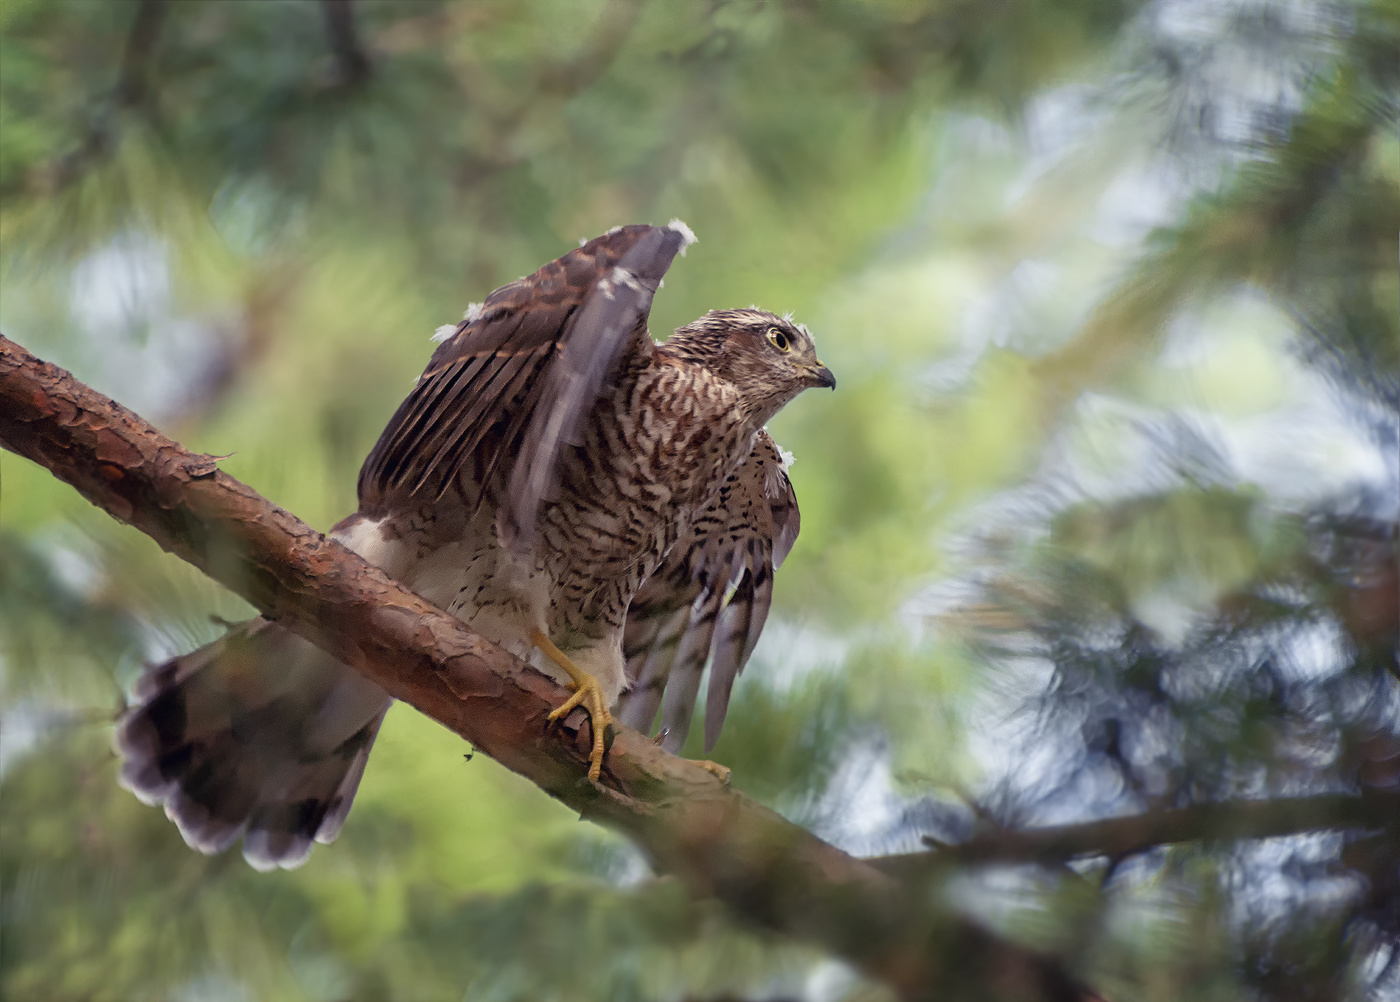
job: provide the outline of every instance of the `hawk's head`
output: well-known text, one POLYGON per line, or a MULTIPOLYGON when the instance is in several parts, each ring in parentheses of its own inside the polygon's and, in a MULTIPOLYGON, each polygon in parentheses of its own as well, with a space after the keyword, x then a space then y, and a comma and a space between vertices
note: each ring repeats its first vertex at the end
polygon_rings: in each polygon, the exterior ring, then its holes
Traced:
POLYGON ((813 338, 804 326, 762 310, 752 309, 713 311, 678 330, 665 344, 668 350, 683 358, 701 363, 734 385, 760 425, 804 389, 817 386, 834 388, 837 382, 829 369, 817 358, 813 338))

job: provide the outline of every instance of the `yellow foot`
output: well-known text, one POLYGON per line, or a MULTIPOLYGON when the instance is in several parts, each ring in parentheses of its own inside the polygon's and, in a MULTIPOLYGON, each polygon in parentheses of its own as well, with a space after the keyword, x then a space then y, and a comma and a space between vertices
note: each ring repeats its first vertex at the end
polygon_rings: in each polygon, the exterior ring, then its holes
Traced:
POLYGON ((731 770, 723 765, 707 760, 691 760, 697 765, 714 775, 723 785, 728 786, 730 782, 732 774, 731 770))
POLYGON ((564 703, 549 714, 548 720, 552 722, 563 718, 576 707, 582 705, 590 715, 592 723, 593 745, 590 755, 589 779, 595 781, 599 779, 605 748, 605 736, 607 728, 613 723, 602 688, 595 677, 577 666, 540 631, 534 631, 531 636, 532 641, 543 653, 567 672, 573 681, 574 693, 564 703))

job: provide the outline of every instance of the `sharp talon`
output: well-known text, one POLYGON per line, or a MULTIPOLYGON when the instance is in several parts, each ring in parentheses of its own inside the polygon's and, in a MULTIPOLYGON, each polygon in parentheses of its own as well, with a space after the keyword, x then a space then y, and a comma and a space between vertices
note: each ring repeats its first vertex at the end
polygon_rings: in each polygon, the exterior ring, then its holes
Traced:
POLYGON ((585 695, 582 689, 579 689, 564 703, 549 713, 547 720, 552 722, 561 719, 574 709, 585 701, 585 695))
POLYGON ((568 673, 573 680, 574 692, 565 702, 549 713, 547 720, 553 722, 563 718, 576 707, 583 706, 590 716, 593 738, 588 775, 589 780, 596 782, 600 778, 602 761, 608 743, 605 738, 613 720, 606 704, 603 691, 596 678, 579 668, 542 633, 536 631, 532 638, 537 647, 568 673))

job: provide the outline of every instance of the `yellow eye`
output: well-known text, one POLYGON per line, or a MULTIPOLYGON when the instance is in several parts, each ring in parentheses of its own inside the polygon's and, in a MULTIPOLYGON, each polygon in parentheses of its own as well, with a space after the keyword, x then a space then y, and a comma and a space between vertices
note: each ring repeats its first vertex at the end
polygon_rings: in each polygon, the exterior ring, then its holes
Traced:
POLYGON ((782 331, 775 327, 767 329, 766 336, 768 341, 781 352, 786 353, 791 350, 791 346, 788 336, 782 331))

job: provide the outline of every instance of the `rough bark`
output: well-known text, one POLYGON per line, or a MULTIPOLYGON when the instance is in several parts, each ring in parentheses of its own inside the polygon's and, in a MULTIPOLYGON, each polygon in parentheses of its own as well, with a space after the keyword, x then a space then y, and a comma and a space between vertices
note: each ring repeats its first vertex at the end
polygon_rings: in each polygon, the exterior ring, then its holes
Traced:
POLYGON ((45 467, 113 517, 135 527, 249 601, 266 615, 310 640, 590 819, 630 835, 659 871, 677 876, 697 894, 715 896, 745 920, 820 945, 894 987, 905 999, 942 997, 956 983, 958 999, 1091 999, 1046 958, 1005 942, 723 785, 705 769, 666 753, 638 732, 620 729, 608 753, 602 783, 587 781, 587 716, 577 711, 559 728, 547 727, 546 714, 567 695, 557 685, 219 469, 216 457, 191 453, 133 413, 0 335, 0 445, 45 467))

